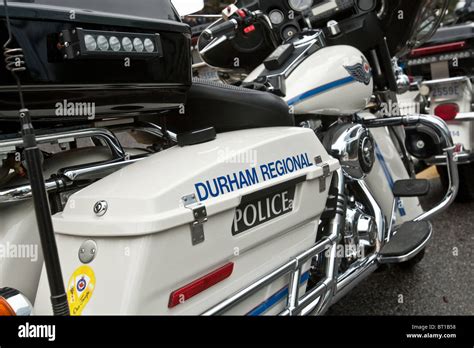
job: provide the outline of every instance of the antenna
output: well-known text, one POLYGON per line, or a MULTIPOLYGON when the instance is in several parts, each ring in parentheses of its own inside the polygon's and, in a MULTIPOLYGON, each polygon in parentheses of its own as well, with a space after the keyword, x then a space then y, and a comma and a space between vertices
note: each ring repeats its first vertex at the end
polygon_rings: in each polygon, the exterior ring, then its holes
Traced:
POLYGON ((11 72, 16 82, 19 94, 20 106, 19 114, 21 126, 21 133, 23 140, 25 163, 33 195, 34 206, 49 284, 51 296, 51 301, 54 315, 68 316, 70 313, 64 285, 52 221, 50 211, 49 203, 45 187, 40 149, 38 148, 29 110, 25 106, 21 82, 20 78, 17 74, 26 70, 23 52, 22 48, 8 48, 13 40, 9 15, 7 0, 3 0, 5 11, 6 23, 8 31, 8 39, 3 47, 6 67, 7 70, 11 72))

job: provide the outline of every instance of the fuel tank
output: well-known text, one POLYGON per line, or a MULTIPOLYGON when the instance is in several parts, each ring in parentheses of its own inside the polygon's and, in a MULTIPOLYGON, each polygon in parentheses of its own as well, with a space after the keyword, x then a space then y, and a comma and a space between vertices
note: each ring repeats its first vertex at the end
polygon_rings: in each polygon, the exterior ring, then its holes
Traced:
POLYGON ((279 71, 268 71, 263 64, 256 69, 246 78, 246 82, 258 81, 263 78, 268 81, 275 80, 281 81, 284 99, 290 107, 290 112, 297 114, 316 114, 336 116, 349 115, 363 110, 368 103, 373 93, 373 85, 372 70, 365 56, 357 49, 351 46, 340 45, 320 48, 314 52, 315 49, 312 42, 308 40, 301 43, 295 42, 295 52, 279 71))
POLYGON ((308 57, 292 71, 286 80, 286 95, 285 99, 295 114, 301 114, 314 113, 326 115, 349 115, 360 111, 366 107, 373 93, 373 87, 372 70, 367 60, 361 52, 354 47, 341 45, 323 48, 308 57))
MULTIPOLYGON (((115 173, 71 196, 64 212, 53 216, 61 264, 72 314, 135 314, 200 314, 272 271, 315 244, 320 217, 325 208, 332 175, 325 175, 319 156, 331 174, 340 167, 338 161, 330 157, 311 129, 278 127, 238 131, 219 134, 216 140, 192 146, 171 148, 115 173)), ((288 276, 284 276, 234 307, 228 314, 278 314, 286 303, 281 292, 288 283, 288 276)), ((35 314, 50 314, 47 276, 43 270, 35 305, 35 314)), ((302 270, 301 291, 305 290, 310 264, 306 263, 302 270)))

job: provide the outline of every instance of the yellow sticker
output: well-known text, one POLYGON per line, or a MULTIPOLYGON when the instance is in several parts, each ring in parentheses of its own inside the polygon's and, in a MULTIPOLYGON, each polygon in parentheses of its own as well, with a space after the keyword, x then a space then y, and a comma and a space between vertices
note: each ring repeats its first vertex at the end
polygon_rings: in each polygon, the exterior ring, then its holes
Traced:
POLYGON ((91 267, 87 266, 81 266, 75 270, 69 280, 67 290, 67 294, 70 311, 70 315, 77 316, 81 315, 83 310, 89 301, 92 295, 95 288, 96 281, 94 272, 91 267))

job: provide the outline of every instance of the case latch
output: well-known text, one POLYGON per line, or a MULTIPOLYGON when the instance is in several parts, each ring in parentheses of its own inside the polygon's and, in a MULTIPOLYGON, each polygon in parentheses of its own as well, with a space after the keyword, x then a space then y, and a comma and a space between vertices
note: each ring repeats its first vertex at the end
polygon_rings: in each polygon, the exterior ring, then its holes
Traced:
POLYGON ((315 164, 323 169, 323 174, 321 178, 320 176, 320 192, 322 192, 326 191, 326 178, 330 176, 331 175, 330 168, 329 164, 325 162, 323 164, 322 158, 321 156, 317 156, 315 159, 315 164))
POLYGON ((183 204, 184 202, 184 207, 192 211, 194 219, 191 225, 191 235, 192 245, 196 245, 201 243, 205 241, 205 238, 203 224, 208 221, 207 215, 207 211, 205 205, 197 201, 196 194, 192 194, 182 198, 183 204))

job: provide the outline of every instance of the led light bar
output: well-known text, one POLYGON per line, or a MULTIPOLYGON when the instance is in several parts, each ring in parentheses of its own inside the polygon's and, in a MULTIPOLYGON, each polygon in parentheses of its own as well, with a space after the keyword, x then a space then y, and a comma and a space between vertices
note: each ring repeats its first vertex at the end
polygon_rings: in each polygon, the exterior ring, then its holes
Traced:
POLYGON ((127 32, 118 32, 108 31, 88 30, 80 28, 64 30, 60 33, 60 41, 57 46, 61 51, 63 58, 68 60, 75 59, 100 58, 109 59, 129 57, 136 59, 147 59, 163 57, 161 38, 159 34, 150 34, 127 32))
POLYGON ((450 53, 446 53, 439 55, 432 56, 420 58, 412 59, 409 60, 408 63, 409 66, 413 66, 426 64, 439 62, 446 61, 450 61, 456 58, 459 59, 465 59, 474 57, 474 50, 470 50, 468 51, 454 52, 450 53))
POLYGON ((465 41, 458 41, 460 42, 456 42, 438 45, 434 46, 418 48, 412 50, 410 56, 413 57, 421 57, 426 56, 448 52, 455 51, 463 49, 468 45, 465 41))

